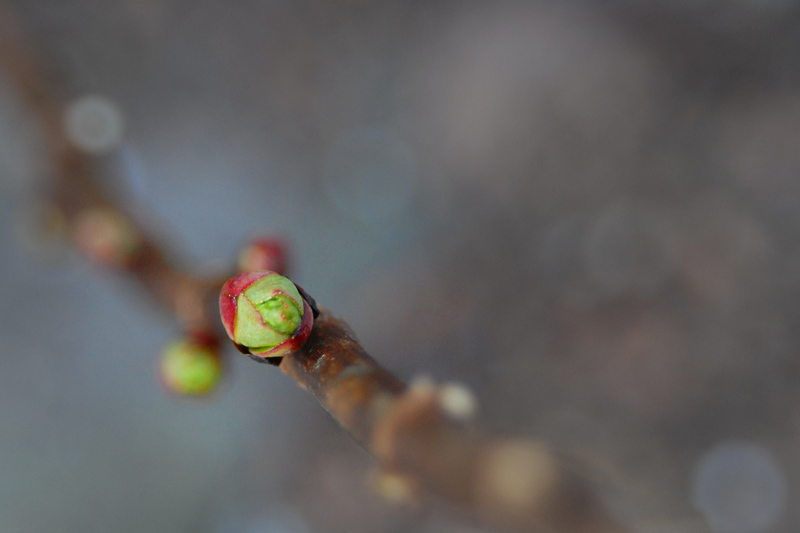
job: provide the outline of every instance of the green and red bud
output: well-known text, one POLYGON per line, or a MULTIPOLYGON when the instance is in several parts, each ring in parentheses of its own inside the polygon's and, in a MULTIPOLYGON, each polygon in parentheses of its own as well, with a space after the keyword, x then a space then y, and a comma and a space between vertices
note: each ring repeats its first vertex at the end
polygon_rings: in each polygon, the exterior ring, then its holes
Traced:
POLYGON ((222 288, 220 298, 220 310, 223 324, 229 336, 240 350, 260 362, 278 362, 279 358, 301 347, 308 337, 313 326, 314 312, 306 299, 296 285, 287 278, 270 271, 258 271, 241 273, 227 281, 222 288))
POLYGON ((162 352, 158 370, 160 380, 167 391, 178 396, 204 396, 214 391, 222 380, 224 373, 224 368, 218 341, 208 333, 200 332, 194 332, 169 344, 162 352))
POLYGON ((256 240, 243 249, 239 255, 238 262, 238 267, 240 272, 262 271, 271 271, 281 275, 285 275, 287 271, 287 260, 286 245, 281 241, 277 239, 264 238, 256 240))

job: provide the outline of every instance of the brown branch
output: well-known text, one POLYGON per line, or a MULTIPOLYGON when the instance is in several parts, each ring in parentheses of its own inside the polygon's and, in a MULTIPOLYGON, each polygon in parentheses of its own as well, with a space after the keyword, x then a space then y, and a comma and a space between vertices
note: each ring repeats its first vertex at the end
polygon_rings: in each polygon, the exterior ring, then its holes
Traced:
MULTIPOLYGON (((520 531, 548 529, 565 533, 620 533, 624 531, 605 512, 588 485, 574 470, 572 463, 533 441, 492 439, 477 430, 445 401, 442 390, 424 382, 409 387, 376 363, 363 349, 345 323, 322 311, 307 342, 300 350, 283 358, 281 369, 314 395, 344 429, 377 458, 384 469, 482 517, 488 523, 520 531)), ((91 157, 70 142, 62 126, 62 103, 53 93, 7 12, 0 11, 0 63, 39 121, 44 135, 45 148, 52 158, 54 178, 52 199, 66 221, 68 232, 77 246, 91 257, 137 279, 145 291, 187 327, 219 330, 219 317, 205 303, 216 299, 222 279, 203 280, 175 267, 165 258, 169 255, 99 187, 91 157), (104 247, 109 237, 116 248, 108 252, 104 247), (103 238, 98 241, 94 233, 99 225, 103 238)))
POLYGON ((492 439, 473 428, 445 405, 441 390, 426 382, 408 387, 374 361, 364 350, 346 324, 324 310, 316 321, 310 337, 299 351, 285 357, 279 367, 313 395, 341 426, 374 455, 388 471, 399 474, 464 509, 470 509, 488 523, 518 531, 551 530, 566 533, 621 533, 625 530, 612 520, 569 460, 561 457, 535 441, 492 439))

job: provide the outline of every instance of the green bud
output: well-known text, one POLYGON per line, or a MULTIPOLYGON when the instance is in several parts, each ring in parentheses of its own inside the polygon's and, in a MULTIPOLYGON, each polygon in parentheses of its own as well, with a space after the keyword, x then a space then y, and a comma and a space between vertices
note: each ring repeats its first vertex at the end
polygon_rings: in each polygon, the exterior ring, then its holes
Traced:
POLYGON ((220 309, 223 323, 230 338, 241 348, 258 359, 278 357, 301 346, 310 332, 313 321, 312 311, 296 286, 289 279, 270 271, 242 273, 229 280, 223 287, 220 298, 220 309))
POLYGON ((208 394, 216 388, 223 376, 223 366, 217 343, 213 340, 196 335, 191 335, 171 343, 163 350, 159 368, 159 372, 162 383, 168 391, 177 395, 188 396, 199 396, 208 394))

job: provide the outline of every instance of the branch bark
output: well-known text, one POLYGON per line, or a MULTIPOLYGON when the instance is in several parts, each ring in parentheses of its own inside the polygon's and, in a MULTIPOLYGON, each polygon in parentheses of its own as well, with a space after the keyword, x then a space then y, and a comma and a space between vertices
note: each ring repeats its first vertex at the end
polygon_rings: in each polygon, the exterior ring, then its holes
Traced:
POLYGON ((346 323, 324 310, 316 321, 310 337, 300 350, 283 358, 280 368, 316 397, 319 402, 350 435, 373 454, 388 471, 400 474, 447 501, 474 512, 488 523, 516 531, 559 531, 565 533, 621 533, 626 530, 610 517, 571 461, 535 441, 490 438, 449 410, 443 400, 443 391, 427 382, 407 386, 379 365, 366 353, 346 323))

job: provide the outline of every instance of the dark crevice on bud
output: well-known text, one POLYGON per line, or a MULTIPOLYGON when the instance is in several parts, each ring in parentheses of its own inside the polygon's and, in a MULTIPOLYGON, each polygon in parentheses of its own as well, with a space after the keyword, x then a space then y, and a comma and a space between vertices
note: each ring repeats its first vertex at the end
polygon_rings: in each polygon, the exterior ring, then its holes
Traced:
POLYGON ((309 305, 312 311, 313 315, 315 319, 319 317, 320 312, 314 299, 314 298, 307 294, 301 286, 295 283, 294 284, 301 296, 309 305))
POLYGON ((279 366, 284 356, 270 357, 260 357, 253 354, 249 355, 250 359, 259 363, 272 365, 273 366, 279 366))

